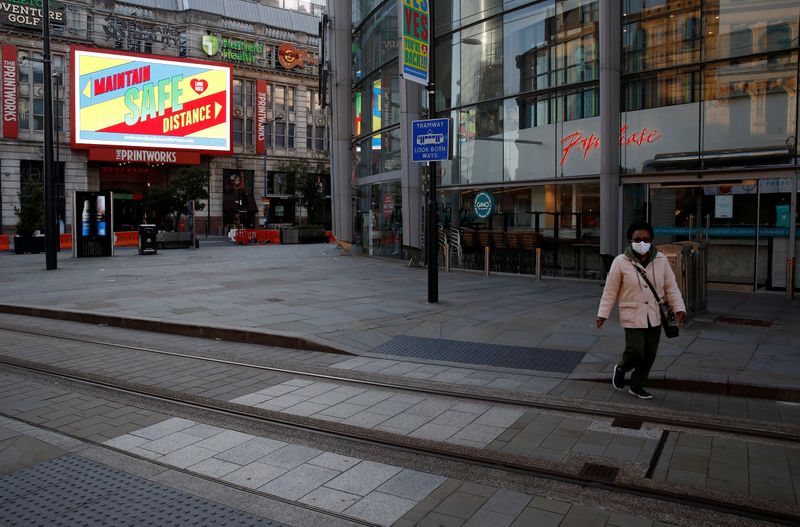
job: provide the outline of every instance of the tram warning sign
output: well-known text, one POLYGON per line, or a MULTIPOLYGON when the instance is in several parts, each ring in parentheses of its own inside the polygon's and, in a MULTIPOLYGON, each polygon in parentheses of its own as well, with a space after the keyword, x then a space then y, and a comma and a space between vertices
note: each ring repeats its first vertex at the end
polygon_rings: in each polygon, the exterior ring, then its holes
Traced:
POLYGON ((433 119, 412 121, 412 161, 417 162, 444 161, 449 158, 449 141, 450 119, 444 118, 442 119, 433 119))

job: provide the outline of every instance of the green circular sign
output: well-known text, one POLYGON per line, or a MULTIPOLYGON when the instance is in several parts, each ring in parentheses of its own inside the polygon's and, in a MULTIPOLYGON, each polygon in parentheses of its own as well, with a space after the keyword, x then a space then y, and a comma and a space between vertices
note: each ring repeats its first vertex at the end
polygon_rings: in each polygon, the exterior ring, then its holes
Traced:
POLYGON ((483 191, 485 192, 479 192, 475 197, 473 205, 473 209, 477 217, 483 219, 488 218, 494 211, 495 202, 491 193, 483 191))

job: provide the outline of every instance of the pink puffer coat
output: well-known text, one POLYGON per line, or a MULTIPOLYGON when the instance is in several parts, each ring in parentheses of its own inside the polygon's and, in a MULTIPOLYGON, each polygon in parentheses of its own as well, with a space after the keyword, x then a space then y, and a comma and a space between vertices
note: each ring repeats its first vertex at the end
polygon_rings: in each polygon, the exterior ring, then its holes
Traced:
MULTIPOLYGON (((652 327, 661 325, 659 308, 652 292, 640 275, 629 256, 622 254, 614 259, 608 274, 599 307, 597 316, 607 319, 615 303, 618 303, 620 324, 624 328, 648 328, 648 319, 652 327)), ((666 294, 666 298, 675 312, 686 311, 685 306, 673 272, 665 255, 657 253, 654 258, 645 268, 648 278, 662 299, 666 294)))

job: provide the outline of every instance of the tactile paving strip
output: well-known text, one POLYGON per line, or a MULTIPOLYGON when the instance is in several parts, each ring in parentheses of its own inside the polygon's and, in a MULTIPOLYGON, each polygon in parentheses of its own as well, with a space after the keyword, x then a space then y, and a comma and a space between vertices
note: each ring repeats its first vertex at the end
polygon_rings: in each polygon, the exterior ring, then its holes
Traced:
POLYGON ((0 526, 49 527, 93 527, 97 526, 130 527, 150 525, 156 526, 259 527, 283 527, 282 524, 250 515, 242 511, 208 501, 176 489, 130 475, 72 455, 67 455, 0 477, 0 526))
POLYGON ((483 365, 564 373, 571 373, 584 357, 583 353, 574 351, 501 345, 431 338, 410 336, 397 336, 372 350, 375 353, 434 360, 483 365))

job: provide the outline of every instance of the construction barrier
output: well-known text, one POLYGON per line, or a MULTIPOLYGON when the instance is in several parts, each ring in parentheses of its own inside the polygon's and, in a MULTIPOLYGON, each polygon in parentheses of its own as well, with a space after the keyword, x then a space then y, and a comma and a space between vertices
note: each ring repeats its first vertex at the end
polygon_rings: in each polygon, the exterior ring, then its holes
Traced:
POLYGON ((271 243, 280 244, 280 234, 278 230, 252 229, 238 229, 234 236, 234 240, 237 245, 242 245, 257 244, 261 245, 271 243))
POLYGON ((60 234, 59 247, 61 250, 70 249, 72 248, 72 234, 60 234))
POLYGON ((337 243, 337 241, 335 237, 332 232, 333 231, 325 231, 325 234, 329 243, 337 243))
POLYGON ((8 251, 10 248, 9 236, 7 235, 0 235, 0 251, 8 251))
POLYGON ((137 231, 122 231, 115 233, 115 246, 120 247, 134 246, 138 246, 139 235, 137 231))

